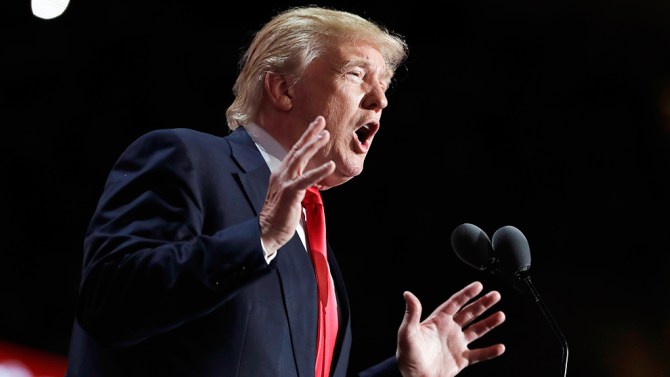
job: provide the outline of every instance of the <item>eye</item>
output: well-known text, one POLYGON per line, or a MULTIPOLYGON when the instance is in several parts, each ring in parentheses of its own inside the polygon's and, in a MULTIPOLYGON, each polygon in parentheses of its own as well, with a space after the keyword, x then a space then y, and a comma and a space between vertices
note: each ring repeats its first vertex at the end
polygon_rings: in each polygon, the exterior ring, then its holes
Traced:
POLYGON ((348 76, 354 79, 361 80, 365 77, 365 71, 362 69, 358 68, 348 71, 347 74, 348 76))

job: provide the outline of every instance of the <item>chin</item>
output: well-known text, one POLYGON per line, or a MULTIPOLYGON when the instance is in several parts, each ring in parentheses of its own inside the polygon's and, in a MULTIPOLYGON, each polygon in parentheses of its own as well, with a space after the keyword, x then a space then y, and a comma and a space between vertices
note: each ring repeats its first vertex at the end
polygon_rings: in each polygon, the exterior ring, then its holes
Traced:
POLYGON ((349 181, 352 177, 330 176, 329 176, 318 184, 317 186, 318 186, 320 190, 324 190, 341 185, 349 181))
POLYGON ((342 174, 342 172, 337 171, 323 180, 321 186, 325 189, 338 186, 343 184, 347 182, 358 175, 362 172, 362 168, 354 174, 350 173, 346 174, 342 174))
POLYGON ((336 169, 332 174, 322 181, 323 186, 333 187, 338 186, 342 184, 347 182, 353 178, 361 174, 363 170, 363 163, 364 159, 356 160, 349 159, 347 160, 340 160, 340 162, 336 162, 336 169))

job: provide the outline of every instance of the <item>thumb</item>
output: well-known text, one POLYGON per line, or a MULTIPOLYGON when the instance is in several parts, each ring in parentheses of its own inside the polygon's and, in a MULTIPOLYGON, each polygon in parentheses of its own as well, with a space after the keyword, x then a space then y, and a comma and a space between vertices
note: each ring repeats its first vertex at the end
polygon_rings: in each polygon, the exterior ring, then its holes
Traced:
POLYGON ((402 294, 406 304, 405 314, 402 322, 401 327, 412 326, 418 325, 420 320, 422 311, 422 307, 420 302, 417 297, 410 292, 406 291, 402 294))
POLYGON ((422 306, 418 298, 408 291, 404 291, 403 295, 406 305, 405 313, 401 324, 398 330, 396 355, 399 369, 406 375, 413 375, 417 373, 413 370, 416 366, 417 352, 421 352, 417 349, 416 339, 420 324, 419 325, 422 310, 422 306))

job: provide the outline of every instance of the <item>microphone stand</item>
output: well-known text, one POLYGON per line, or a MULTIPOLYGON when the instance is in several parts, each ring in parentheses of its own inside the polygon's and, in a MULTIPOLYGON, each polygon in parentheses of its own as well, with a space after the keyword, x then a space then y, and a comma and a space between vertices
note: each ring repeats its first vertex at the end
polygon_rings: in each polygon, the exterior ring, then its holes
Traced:
POLYGON ((557 337, 562 347, 562 361, 563 369, 562 376, 565 377, 567 374, 568 350, 567 342, 565 338, 543 300, 540 297, 539 293, 532 282, 529 274, 523 274, 526 275, 522 277, 518 275, 517 276, 524 281, 531 293, 535 302, 537 303, 545 318, 549 323, 554 333, 557 337))

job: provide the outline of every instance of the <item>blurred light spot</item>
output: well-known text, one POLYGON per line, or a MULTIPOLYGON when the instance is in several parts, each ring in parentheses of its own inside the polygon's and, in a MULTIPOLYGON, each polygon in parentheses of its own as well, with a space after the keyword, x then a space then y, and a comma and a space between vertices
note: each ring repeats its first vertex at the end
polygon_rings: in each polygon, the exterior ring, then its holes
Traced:
POLYGON ((68 5, 69 0, 31 0, 31 6, 33 14, 38 17, 44 19, 52 19, 59 16, 64 12, 68 5))
POLYGON ((7 360, 0 363, 0 377, 33 377, 33 375, 21 362, 13 360, 7 360))

